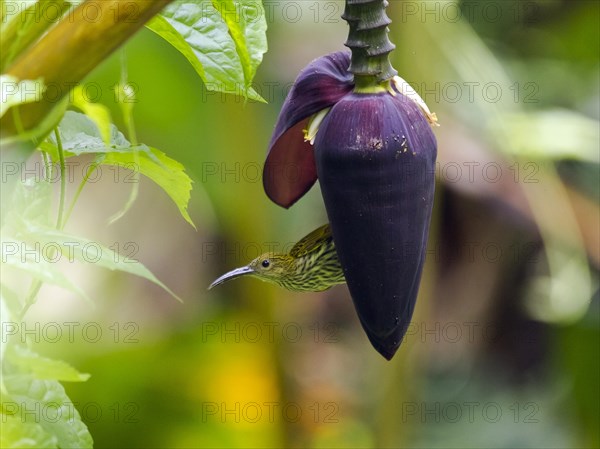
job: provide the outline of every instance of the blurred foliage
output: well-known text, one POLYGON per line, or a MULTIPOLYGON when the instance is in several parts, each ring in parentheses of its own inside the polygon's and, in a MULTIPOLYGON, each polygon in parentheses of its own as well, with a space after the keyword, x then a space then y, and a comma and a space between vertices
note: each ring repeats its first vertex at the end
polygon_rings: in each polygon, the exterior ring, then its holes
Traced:
MULTIPOLYGON (((120 209, 129 192, 125 171, 108 171, 87 186, 69 224, 70 232, 94 236, 111 250, 133 242, 134 256, 185 301, 182 306, 157 287, 120 274, 71 266, 64 267, 95 300, 95 309, 82 304, 73 293, 46 285, 27 317, 28 328, 41 327, 34 351, 66 361, 92 376, 86 383, 67 383, 66 390, 99 447, 599 447, 600 398, 598 269, 600 262, 598 194, 599 44, 599 3, 594 1, 507 1, 417 2, 394 0, 389 6, 394 65, 438 115, 439 180, 426 267, 413 324, 395 359, 387 363, 373 351, 362 333, 345 286, 320 294, 295 294, 245 278, 208 293, 205 289, 214 277, 272 248, 282 248, 327 220, 317 186, 288 212, 271 204, 263 193, 260 175, 267 144, 281 104, 297 72, 313 58, 344 47, 343 2, 264 2, 270 48, 252 86, 269 104, 211 92, 183 56, 150 30, 141 30, 126 46, 129 82, 136 87, 135 120, 139 142, 148 142, 182 164, 194 182, 188 211, 197 231, 176 215, 177 209, 161 189, 141 179, 138 197, 125 218, 106 227, 106 217, 120 209), (58 323, 63 336, 55 341, 41 331, 46 323, 58 323), (70 339, 65 322, 78 323, 70 339), (102 332, 98 341, 83 328, 102 332)), ((99 87, 97 101, 107 106, 119 129, 126 129, 111 87, 120 81, 121 61, 113 55, 86 79, 84 85, 99 87)), ((76 164, 71 194, 86 171, 76 164)))
MULTIPOLYGON (((3 279, 1 284, 2 334, 0 349, 2 381, 0 385, 2 422, 7 425, 1 440, 2 447, 93 447, 92 435, 60 382, 80 382, 89 379, 64 362, 43 357, 29 348, 40 336, 31 336, 24 322, 44 285, 53 285, 90 300, 71 272, 65 274, 56 264, 64 257, 69 264, 81 262, 139 276, 161 287, 181 302, 180 298, 140 262, 96 242, 63 231, 84 187, 106 167, 122 167, 132 171, 130 195, 124 206, 107 223, 112 224, 128 212, 138 196, 140 173, 157 184, 176 204, 182 217, 194 227, 188 212, 191 182, 182 165, 157 149, 138 143, 133 114, 136 87, 128 82, 126 58, 121 58, 121 77, 113 89, 128 138, 111 121, 109 110, 104 105, 91 101, 83 86, 74 84, 169 2, 82 2, 69 9, 63 1, 42 0, 37 2, 1 2, 3 48, 9 56, 2 59, 1 87, 3 99, 0 118, 4 124, 1 131, 3 188, 0 228, 3 279), (82 156, 92 156, 67 209, 67 183, 75 184, 67 169, 67 162, 82 160, 82 156), (25 176, 27 162, 40 166, 40 158, 44 169, 31 178, 25 176), (61 58, 47 59, 57 41, 62 43, 61 58), (81 42, 92 41, 86 54, 79 53, 81 42), (52 208, 52 190, 58 193, 56 212, 52 208), (57 86, 60 92, 52 101, 49 91, 57 86), (26 158, 34 147, 41 157, 26 158), (57 14, 48 16, 48 6, 56 6, 57 14), (90 6, 98 14, 93 18, 87 15, 90 6), (59 187, 53 190, 52 179, 59 179, 59 187), (66 110, 69 106, 79 109, 84 114, 66 110), (111 31, 98 39, 106 27, 111 31)), ((266 23, 260 6, 253 5, 260 17, 251 23, 235 19, 244 13, 246 4, 242 1, 229 1, 226 5, 208 2, 196 4, 207 17, 200 17, 184 3, 175 3, 154 19, 154 31, 185 55, 204 81, 208 76, 221 83, 210 88, 224 93, 229 84, 239 84, 238 69, 244 72, 242 88, 235 93, 249 98, 261 99, 249 86, 266 49, 266 23), (216 63, 204 55, 213 52, 215 42, 226 57, 216 63), (169 24, 171 19, 177 26, 182 18, 196 23, 190 26, 185 23, 178 32, 169 24), (224 72, 222 66, 233 61, 238 63, 224 72)), ((131 241, 122 248, 136 246, 131 241)))

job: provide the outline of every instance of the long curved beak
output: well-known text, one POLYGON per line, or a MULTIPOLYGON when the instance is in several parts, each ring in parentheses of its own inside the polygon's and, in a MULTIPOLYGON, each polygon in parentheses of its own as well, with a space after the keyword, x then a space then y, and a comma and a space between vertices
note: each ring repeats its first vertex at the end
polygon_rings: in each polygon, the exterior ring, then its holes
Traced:
POLYGON ((253 269, 247 266, 235 269, 221 276, 214 281, 212 283, 208 288, 208 290, 229 280, 245 275, 254 273, 253 269))

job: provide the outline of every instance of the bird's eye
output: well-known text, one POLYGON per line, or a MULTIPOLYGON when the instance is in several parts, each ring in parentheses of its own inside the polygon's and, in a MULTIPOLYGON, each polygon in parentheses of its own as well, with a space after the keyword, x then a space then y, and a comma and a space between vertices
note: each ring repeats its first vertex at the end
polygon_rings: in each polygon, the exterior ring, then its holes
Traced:
POLYGON ((270 266, 270 262, 269 259, 264 259, 261 264, 263 266, 261 267, 268 268, 270 266))

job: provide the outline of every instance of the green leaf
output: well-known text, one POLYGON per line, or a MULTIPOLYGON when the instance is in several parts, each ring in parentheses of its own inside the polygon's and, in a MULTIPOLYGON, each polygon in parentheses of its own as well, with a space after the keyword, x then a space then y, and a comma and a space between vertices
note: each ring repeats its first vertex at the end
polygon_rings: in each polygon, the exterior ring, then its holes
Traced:
POLYGON ((266 33, 267 27, 263 8, 261 2, 246 0, 203 0, 195 2, 177 1, 166 7, 162 13, 147 24, 148 28, 163 38, 185 56, 203 80, 207 89, 242 95, 250 99, 264 102, 263 98, 251 87, 252 80, 267 48, 266 33))
MULTIPOLYGON (((106 145, 96 123, 84 114, 72 111, 67 111, 60 123, 58 128, 66 158, 85 154, 104 153, 111 151, 134 151, 130 143, 114 124, 110 124, 109 135, 109 145, 106 145)), ((52 133, 40 147, 43 150, 48 152, 52 155, 57 154, 56 146, 57 144, 55 136, 52 133)))
POLYGON ((0 2, 0 69, 4 72, 6 67, 21 53, 31 45, 52 25, 58 22, 63 13, 71 6, 67 0, 43 0, 39 1, 23 0, 17 1, 13 0, 0 2))
POLYGON ((1 95, 0 108, 0 118, 12 107, 16 105, 39 101, 45 88, 42 78, 34 80, 20 80, 13 76, 4 74, 0 76, 0 91, 1 95))
POLYGON ((24 422, 21 416, 22 413, 14 414, 17 410, 13 408, 16 404, 14 402, 8 403, 2 402, 9 407, 9 413, 0 412, 0 418, 2 421, 2 431, 0 434, 0 446, 4 449, 28 449, 51 448, 58 448, 58 439, 53 435, 49 433, 39 424, 35 422, 24 422))
POLYGON ((12 427, 10 435, 3 435, 4 443, 2 447, 20 447, 19 440, 25 438, 25 448, 29 443, 29 438, 33 438, 35 442, 29 447, 55 447, 63 449, 69 448, 78 449, 92 448, 93 440, 74 405, 67 396, 61 384, 55 380, 40 380, 29 374, 25 374, 17 369, 15 365, 3 366, 3 384, 7 393, 3 398, 3 414, 17 418, 22 429, 12 427), (19 438, 11 442, 11 438, 19 438))
POLYGON ((49 227, 43 227, 33 223, 23 223, 23 237, 38 243, 42 246, 50 244, 58 246, 64 257, 71 261, 75 259, 80 261, 97 265, 104 268, 126 272, 146 279, 161 287, 179 301, 183 301, 164 284, 159 280, 141 263, 135 260, 123 257, 106 247, 94 241, 68 234, 49 227))
MULTIPOLYGON (((25 222, 36 223, 41 226, 50 226, 51 195, 52 187, 48 182, 31 177, 22 182, 16 182, 8 205, 3 204, 2 214, 5 218, 0 233, 0 240, 2 247, 2 260, 0 264, 4 280, 11 280, 10 270, 15 269, 25 273, 36 280, 58 286, 83 298, 91 303, 90 299, 85 292, 73 283, 60 270, 56 263, 52 261, 51 251, 45 251, 37 244, 29 245, 20 238, 25 222)), ((6 299, 10 311, 16 314, 15 303, 8 286, 3 282, 2 287, 3 302, 6 299)))
POLYGON ((20 236, 26 227, 25 223, 35 223, 39 226, 50 226, 50 219, 52 186, 48 182, 31 177, 22 182, 18 180, 12 193, 10 204, 3 207, 3 214, 6 218, 0 231, 0 239, 3 250, 2 264, 3 275, 7 275, 9 269, 16 269, 26 273, 35 279, 58 286, 76 294, 91 303, 90 299, 85 292, 73 283, 60 270, 56 263, 51 262, 51 254, 47 251, 41 251, 42 247, 36 248, 35 238, 32 245, 28 245, 20 236))
MULTIPOLYGON (((114 125, 110 124, 110 146, 106 146, 99 134, 97 126, 88 117, 83 114, 68 110, 59 126, 59 132, 66 158, 84 154, 102 154, 101 164, 119 166, 138 171, 149 178, 161 187, 175 203, 184 219, 196 228, 187 211, 192 185, 192 181, 185 172, 185 167, 159 150, 142 144, 133 147, 125 137, 114 125)), ((52 154, 56 153, 56 139, 51 135, 39 148, 52 154)))
POLYGON ((184 56, 196 71, 202 80, 206 82, 207 78, 202 64, 196 55, 192 47, 177 30, 171 24, 166 18, 159 14, 147 23, 146 27, 161 37, 169 43, 184 56))
POLYGON ((17 144, 23 144, 29 142, 33 142, 34 144, 32 148, 35 148, 58 124, 64 116, 66 110, 69 104, 69 99, 67 95, 54 105, 36 126, 24 132, 0 137, 0 147, 8 147, 17 144))
POLYGON ((2 442, 1 447, 38 447, 67 448, 91 448, 93 444, 92 438, 75 407, 66 394, 64 389, 57 379, 76 381, 86 380, 86 375, 80 374, 66 363, 48 359, 40 356, 21 343, 15 337, 9 340, 1 366, 2 374, 2 442), (9 425, 5 429, 5 423, 11 421, 9 425))
POLYGON ((266 17, 261 3, 254 0, 212 0, 213 7, 217 10, 228 26, 230 34, 235 43, 237 52, 241 62, 246 80, 252 81, 256 73, 258 67, 262 61, 263 55, 267 50, 266 30, 267 28, 266 21, 257 19, 266 17))
POLYGON ((7 27, 14 21, 16 21, 20 18, 19 15, 28 8, 36 4, 38 0, 23 0, 19 1, 10 2, 10 9, 8 5, 9 2, 2 1, 2 4, 0 8, 0 13, 1 23, 0 30, 3 31, 7 27))
POLYGON ((88 380, 90 375, 79 372, 66 362, 43 357, 26 347, 21 345, 9 345, 7 352, 7 357, 15 365, 25 372, 30 372, 35 379, 46 380, 54 380, 76 382, 80 382, 88 380))
POLYGON ((176 205, 184 219, 195 228, 195 226, 187 210, 190 198, 190 194, 192 187, 192 181, 184 171, 185 167, 183 165, 167 156, 162 152, 154 148, 147 148, 147 151, 140 151, 136 157, 133 153, 113 152, 107 153, 105 158, 102 162, 103 165, 113 165, 131 169, 133 167, 141 173, 152 180, 166 192, 176 205))

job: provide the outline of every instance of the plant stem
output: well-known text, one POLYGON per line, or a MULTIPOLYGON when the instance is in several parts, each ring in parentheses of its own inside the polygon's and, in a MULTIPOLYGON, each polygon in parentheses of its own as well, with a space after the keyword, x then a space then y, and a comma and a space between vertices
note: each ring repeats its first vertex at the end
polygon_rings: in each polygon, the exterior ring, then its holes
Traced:
POLYGON ((66 166, 64 156, 62 143, 58 129, 59 128, 55 128, 54 132, 56 137, 60 168, 60 191, 58 211, 57 217, 56 228, 61 231, 64 226, 63 217, 65 199, 66 189, 66 185, 65 172, 66 166))
MULTIPOLYGON (((56 228, 60 231, 64 225, 63 217, 66 189, 66 184, 65 171, 66 167, 62 143, 57 127, 54 131, 57 142, 60 168, 60 191, 58 211, 57 215, 56 228)), ((36 301, 37 295, 43 284, 41 280, 34 280, 31 285, 20 314, 19 319, 23 319, 26 313, 29 309, 36 301)), ((46 153, 42 151, 42 156, 46 165, 47 179, 51 179, 51 168, 52 166, 46 153)), ((51 252, 50 257, 53 258, 55 253, 54 248, 51 248, 51 252)))
POLYGON ((135 98, 130 96, 128 81, 127 60, 125 51, 121 51, 121 77, 118 88, 120 90, 118 96, 120 100, 119 104, 123 117, 127 131, 127 136, 133 148, 134 162, 134 182, 128 200, 122 209, 111 217, 108 223, 111 224, 123 217, 129 210, 137 198, 139 191, 140 172, 139 167, 139 155, 137 135, 133 117, 133 103, 130 102, 135 98))
POLYGON ((31 281, 32 282, 27 296, 23 307, 18 318, 19 321, 23 319, 26 313, 33 304, 35 304, 37 295, 42 286, 42 281, 38 280, 31 281))
POLYGON ((52 178, 52 163, 50 158, 47 152, 43 151, 41 151, 41 153, 45 168, 45 178, 46 182, 50 182, 52 178))
POLYGON ((396 47, 388 38, 388 26, 391 22, 385 11, 388 4, 387 0, 346 0, 346 5, 342 18, 348 22, 350 28, 348 38, 345 45, 351 49, 352 55, 349 70, 353 74, 357 90, 365 92, 383 90, 381 85, 398 74, 389 61, 389 53, 396 47))
POLYGON ((68 220, 81 193, 88 180, 91 175, 101 163, 99 161, 95 161, 95 162, 91 164, 83 178, 72 200, 64 219, 65 224, 68 220))

